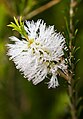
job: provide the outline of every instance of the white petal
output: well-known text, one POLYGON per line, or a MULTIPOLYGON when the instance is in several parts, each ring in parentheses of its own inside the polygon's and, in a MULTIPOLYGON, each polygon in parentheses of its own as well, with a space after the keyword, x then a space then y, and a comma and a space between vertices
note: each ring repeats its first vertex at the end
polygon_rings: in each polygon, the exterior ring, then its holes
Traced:
POLYGON ((26 26, 24 26, 24 28, 30 40, 33 39, 33 43, 29 44, 29 41, 21 40, 13 36, 9 39, 14 42, 10 44, 7 44, 8 50, 8 51, 7 55, 11 57, 9 58, 13 60, 15 64, 17 69, 23 73, 25 78, 26 78, 30 81, 31 79, 34 85, 35 85, 39 83, 44 80, 48 73, 50 72, 52 75, 52 76, 48 84, 49 84, 48 87, 51 88, 51 87, 54 88, 58 86, 57 73, 58 68, 59 68, 65 73, 67 69, 67 67, 65 63, 65 60, 61 61, 62 56, 64 56, 63 47, 64 49, 66 48, 65 43, 65 38, 59 33, 58 33, 54 30, 54 26, 50 26, 46 27, 46 23, 44 23, 44 21, 40 19, 36 22, 32 21, 26 21, 26 26))
POLYGON ((48 83, 48 88, 55 88, 59 86, 58 80, 56 74, 53 74, 49 82, 48 83))

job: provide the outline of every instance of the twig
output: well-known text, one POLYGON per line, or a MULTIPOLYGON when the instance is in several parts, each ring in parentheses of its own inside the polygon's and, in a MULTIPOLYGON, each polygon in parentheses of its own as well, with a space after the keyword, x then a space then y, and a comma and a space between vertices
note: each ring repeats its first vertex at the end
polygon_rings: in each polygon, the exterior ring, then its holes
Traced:
POLYGON ((74 84, 73 75, 73 67, 74 63, 73 65, 71 60, 72 56, 72 50, 73 46, 72 43, 74 32, 73 18, 74 14, 74 9, 76 5, 76 1, 74 0, 70 0, 70 35, 69 33, 70 39, 69 47, 70 49, 70 58, 71 72, 72 72, 70 76, 70 82, 72 84, 68 86, 69 93, 70 99, 70 106, 72 119, 77 119, 76 114, 75 100, 73 96, 74 89, 73 88, 73 82, 74 84))
POLYGON ((63 77, 68 83, 69 85, 70 83, 70 78, 71 78, 67 72, 65 75, 65 73, 60 70, 62 69, 58 69, 58 72, 62 78, 63 77))
POLYGON ((29 19, 33 17, 46 10, 56 4, 60 2, 62 0, 53 0, 48 3, 40 7, 35 10, 34 10, 27 15, 22 18, 24 19, 29 19))

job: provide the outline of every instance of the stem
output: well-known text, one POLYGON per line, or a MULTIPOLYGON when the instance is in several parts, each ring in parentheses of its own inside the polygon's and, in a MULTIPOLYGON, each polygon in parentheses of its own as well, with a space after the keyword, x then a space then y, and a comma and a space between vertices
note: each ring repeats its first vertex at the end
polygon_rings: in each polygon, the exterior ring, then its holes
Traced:
POLYGON ((27 14, 29 15, 24 16, 23 19, 29 19, 33 17, 46 10, 56 4, 60 2, 62 0, 51 0, 51 1, 44 5, 36 9, 29 13, 27 14))
POLYGON ((71 60, 72 58, 72 50, 74 46, 73 46, 72 42, 74 34, 74 30, 73 19, 74 13, 74 9, 76 5, 76 1, 74 0, 70 0, 70 12, 69 10, 70 18, 70 35, 69 33, 70 39, 69 45, 70 51, 70 62, 71 68, 70 77, 70 81, 71 85, 68 86, 68 88, 70 99, 70 106, 72 119, 77 119, 76 112, 75 99, 74 94, 73 96, 74 92, 73 86, 74 82, 73 77, 74 70, 73 72, 74 62, 73 64, 71 60))

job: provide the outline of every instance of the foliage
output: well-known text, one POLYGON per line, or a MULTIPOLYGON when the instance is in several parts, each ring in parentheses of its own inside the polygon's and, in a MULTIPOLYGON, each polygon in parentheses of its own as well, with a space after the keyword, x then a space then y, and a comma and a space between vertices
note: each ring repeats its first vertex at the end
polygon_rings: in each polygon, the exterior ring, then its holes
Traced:
POLYGON ((15 23, 11 22, 12 23, 6 26, 8 26, 14 28, 11 30, 16 30, 17 31, 24 37, 27 35, 24 29, 24 22, 22 22, 22 18, 21 16, 19 22, 17 21, 19 20, 14 17, 14 19, 15 23))

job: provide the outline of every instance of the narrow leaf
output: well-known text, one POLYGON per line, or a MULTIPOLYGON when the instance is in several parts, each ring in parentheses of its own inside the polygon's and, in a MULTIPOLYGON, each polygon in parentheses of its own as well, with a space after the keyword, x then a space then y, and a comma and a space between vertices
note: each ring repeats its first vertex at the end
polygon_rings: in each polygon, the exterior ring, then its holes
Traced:
POLYGON ((18 18, 17 20, 14 16, 14 20, 17 26, 19 27, 18 18))

